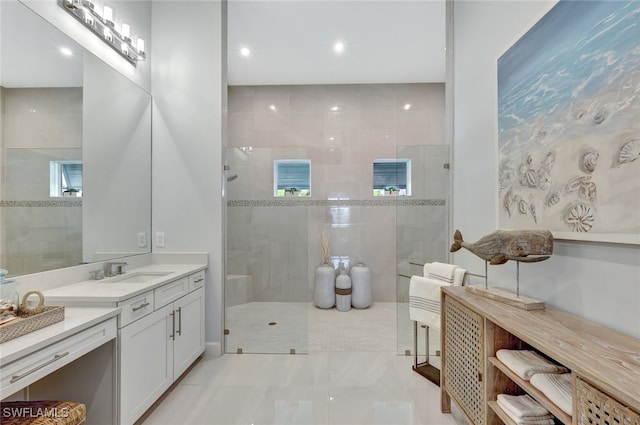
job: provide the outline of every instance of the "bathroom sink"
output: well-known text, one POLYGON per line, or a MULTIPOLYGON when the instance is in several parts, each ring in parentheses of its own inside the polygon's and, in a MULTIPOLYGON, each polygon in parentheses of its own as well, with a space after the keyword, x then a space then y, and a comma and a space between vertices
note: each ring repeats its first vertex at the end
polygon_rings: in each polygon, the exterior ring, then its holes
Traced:
POLYGON ((110 283, 145 283, 150 282, 160 277, 168 275, 174 272, 134 272, 128 273, 112 278, 108 278, 110 283))

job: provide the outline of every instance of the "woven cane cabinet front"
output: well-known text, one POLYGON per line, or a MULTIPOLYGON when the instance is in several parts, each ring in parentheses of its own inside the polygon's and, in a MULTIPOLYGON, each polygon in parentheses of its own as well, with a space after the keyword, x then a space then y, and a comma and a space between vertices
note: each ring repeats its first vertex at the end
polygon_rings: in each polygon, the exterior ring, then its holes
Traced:
POLYGON ((484 369, 484 322, 481 316, 452 299, 448 299, 442 305, 446 317, 443 346, 449 361, 443 365, 442 373, 447 384, 448 391, 464 412, 476 425, 484 425, 485 405, 484 392, 482 382, 482 376, 484 369))
POLYGON ((452 398, 471 425, 514 425, 496 403, 497 394, 528 394, 534 398, 555 416, 556 424, 573 425, 640 425, 640 340, 593 323, 548 306, 544 310, 526 311, 472 294, 460 287, 444 287, 442 294, 442 358, 441 407, 443 412, 450 412, 452 398), (528 382, 521 379, 502 364, 495 356, 496 351, 502 348, 535 350, 571 371, 573 383, 573 409, 571 416, 565 413, 528 382))

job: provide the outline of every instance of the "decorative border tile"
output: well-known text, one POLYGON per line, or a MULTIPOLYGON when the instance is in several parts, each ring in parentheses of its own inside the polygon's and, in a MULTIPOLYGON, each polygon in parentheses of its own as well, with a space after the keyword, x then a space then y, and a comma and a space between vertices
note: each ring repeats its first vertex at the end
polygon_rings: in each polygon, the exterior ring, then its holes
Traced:
POLYGON ((348 200, 324 200, 302 199, 297 200, 285 199, 275 199, 273 200, 231 200, 227 202, 227 207, 290 207, 294 206, 317 207, 323 207, 370 206, 442 206, 446 205, 445 199, 398 199, 348 200))
POLYGON ((82 207, 82 199, 62 199, 60 200, 37 200, 33 201, 25 200, 0 200, 0 207, 34 207, 38 208, 59 207, 82 207))

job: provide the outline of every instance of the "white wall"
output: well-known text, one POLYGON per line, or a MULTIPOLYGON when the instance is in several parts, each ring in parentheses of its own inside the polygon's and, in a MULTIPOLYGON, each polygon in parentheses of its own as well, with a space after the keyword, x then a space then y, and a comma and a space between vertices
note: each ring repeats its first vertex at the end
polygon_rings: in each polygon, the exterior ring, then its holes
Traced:
MULTIPOLYGON (((453 6, 453 121, 453 229, 460 229, 466 241, 474 241, 497 228, 497 79, 496 70, 498 57, 518 39, 554 5, 552 1, 454 1, 453 6)), ((522 265, 520 269, 520 288, 522 294, 543 300, 550 304, 596 322, 640 338, 640 247, 636 245, 622 245, 565 241, 555 241, 553 257, 541 263, 522 265)), ((515 289, 516 266, 511 262, 501 266, 490 266, 489 274, 492 285, 515 289)), ((475 273, 484 274, 484 261, 463 250, 452 256, 451 261, 475 273)))
POLYGON ((154 252, 184 252, 205 251, 210 254, 206 285, 206 342, 215 344, 221 342, 222 316, 222 269, 223 261, 222 178, 221 159, 222 145, 223 78, 225 51, 223 25, 224 15, 222 2, 217 1, 158 1, 152 5, 152 38, 156 47, 151 52, 154 65, 152 70, 153 120, 153 188, 152 192, 153 232, 165 232, 165 248, 153 247, 154 252))

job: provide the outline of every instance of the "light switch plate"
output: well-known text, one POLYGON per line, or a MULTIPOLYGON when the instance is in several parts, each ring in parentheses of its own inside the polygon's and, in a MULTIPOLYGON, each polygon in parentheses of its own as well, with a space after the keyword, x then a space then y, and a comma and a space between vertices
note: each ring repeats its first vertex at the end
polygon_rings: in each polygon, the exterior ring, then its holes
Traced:
POLYGON ((156 247, 164 247, 165 241, 165 233, 163 232, 157 232, 156 235, 156 247))
POLYGON ((145 232, 141 232, 137 234, 137 243, 139 248, 141 248, 146 247, 147 243, 146 234, 145 232))

